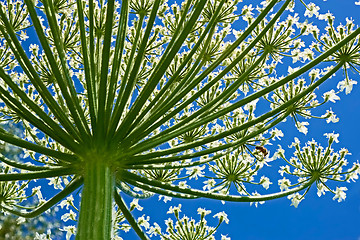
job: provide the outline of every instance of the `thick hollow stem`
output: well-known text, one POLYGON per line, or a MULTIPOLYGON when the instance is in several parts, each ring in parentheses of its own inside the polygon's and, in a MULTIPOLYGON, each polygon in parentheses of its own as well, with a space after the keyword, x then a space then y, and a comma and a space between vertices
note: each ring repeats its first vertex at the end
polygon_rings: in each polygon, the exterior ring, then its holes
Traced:
POLYGON ((111 239, 112 206, 112 200, 114 192, 114 173, 106 162, 101 159, 93 159, 85 163, 84 170, 84 185, 81 200, 81 206, 76 240, 87 240, 91 239, 102 240, 106 240, 111 239))

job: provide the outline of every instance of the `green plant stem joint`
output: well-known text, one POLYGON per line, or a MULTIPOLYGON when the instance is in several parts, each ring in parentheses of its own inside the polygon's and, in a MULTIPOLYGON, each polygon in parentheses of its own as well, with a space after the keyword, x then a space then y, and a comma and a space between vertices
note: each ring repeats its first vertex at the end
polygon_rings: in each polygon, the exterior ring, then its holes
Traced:
POLYGON ((237 180, 237 176, 234 174, 230 174, 227 176, 227 180, 230 182, 233 182, 237 180))
POLYGON ((286 111, 287 115, 289 115, 295 112, 297 108, 296 105, 297 104, 292 104, 292 105, 288 107, 286 111))
POLYGON ((320 179, 321 175, 321 173, 317 170, 315 170, 311 172, 312 179, 316 179, 314 180, 317 181, 320 179))
POLYGON ((340 62, 345 63, 351 62, 352 58, 350 57, 353 57, 349 54, 344 53, 340 55, 339 58, 340 62))

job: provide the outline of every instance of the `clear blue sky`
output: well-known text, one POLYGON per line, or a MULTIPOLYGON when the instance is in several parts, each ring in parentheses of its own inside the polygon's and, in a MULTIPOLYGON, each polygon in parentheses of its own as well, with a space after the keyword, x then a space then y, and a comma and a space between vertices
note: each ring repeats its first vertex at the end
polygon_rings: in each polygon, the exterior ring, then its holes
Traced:
MULTIPOLYGON (((219 211, 225 211, 229 216, 230 224, 222 224, 215 239, 220 239, 220 233, 227 234, 234 240, 360 240, 360 182, 359 182, 342 185, 348 188, 346 201, 338 203, 332 199, 333 195, 328 193, 320 198, 316 195, 316 189, 314 185, 297 209, 290 205, 291 201, 285 198, 271 201, 257 207, 251 206, 247 203, 227 203, 223 205, 217 201, 203 199, 187 201, 178 200, 174 199, 166 204, 153 199, 139 202, 144 208, 143 212, 149 214, 152 221, 162 222, 168 217, 165 213, 169 206, 182 204, 183 213, 198 220, 196 212, 197 207, 204 207, 212 210, 214 214, 219 211)), ((350 95, 340 94, 341 101, 334 104, 329 104, 319 111, 320 115, 330 106, 340 119, 338 124, 327 124, 322 120, 313 121, 309 128, 309 133, 301 139, 309 139, 313 138, 319 141, 323 139, 322 135, 326 132, 333 132, 340 133, 340 143, 333 147, 337 148, 346 147, 353 154, 347 157, 349 162, 357 161, 360 157, 360 146, 359 142, 360 130, 359 122, 360 116, 360 80, 357 76, 354 80, 358 81, 350 95)), ((320 0, 312 0, 321 7, 320 13, 326 13, 329 9, 336 17, 336 25, 340 22, 345 23, 345 17, 351 17, 355 20, 355 24, 360 24, 360 7, 354 4, 355 0, 328 0, 324 2, 320 0)), ((291 124, 287 130, 287 137, 282 141, 287 141, 297 135, 301 136, 291 124)), ((343 78, 339 72, 336 78, 331 79, 332 82, 325 83, 323 87, 327 90, 343 78)), ((217 225, 210 215, 207 219, 210 225, 217 225)), ((127 234, 124 239, 138 239, 132 234, 127 234)), ((297 0, 297 7, 303 8, 297 0)), ((318 22, 314 17, 311 21, 318 22)), ((252 1, 243 1, 247 4, 252 1)), ((289 144, 285 143, 284 148, 289 144)), ((274 181, 274 186, 278 183, 274 181)))

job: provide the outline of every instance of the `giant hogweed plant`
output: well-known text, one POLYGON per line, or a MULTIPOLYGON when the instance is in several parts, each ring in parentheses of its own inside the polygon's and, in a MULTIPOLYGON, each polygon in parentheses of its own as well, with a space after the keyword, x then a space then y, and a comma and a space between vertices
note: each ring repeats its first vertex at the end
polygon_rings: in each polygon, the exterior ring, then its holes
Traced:
MULTIPOLYGON (((329 101, 334 102, 340 98, 336 95, 344 89, 348 94, 356 82, 350 79, 349 70, 358 73, 360 44, 359 37, 360 29, 348 18, 345 25, 336 25, 332 13, 320 14, 316 4, 290 0, 269 0, 261 2, 255 9, 239 0, 190 0, 171 5, 163 0, 83 1, 67 0, 17 1, 1 1, 0 14, 0 57, 0 121, 22 123, 25 137, 20 138, 0 127, 0 140, 23 149, 23 159, 29 162, 2 156, 0 203, 1 210, 25 218, 37 216, 57 204, 75 208, 71 194, 82 188, 76 239, 102 239, 119 238, 114 230, 130 228, 116 223, 126 220, 142 240, 156 235, 164 239, 186 239, 191 236, 197 239, 213 239, 216 230, 222 222, 229 222, 224 212, 218 213, 219 223, 216 227, 207 226, 205 217, 210 211, 199 208, 200 222, 179 217, 180 207, 171 207, 168 213, 174 213, 177 222, 166 220, 167 228, 164 232, 159 225, 150 226, 146 217, 135 219, 131 211, 138 207, 136 199, 129 208, 122 198, 127 194, 135 199, 158 195, 186 199, 207 198, 228 201, 257 203, 287 196, 296 208, 313 184, 320 195, 330 190, 338 201, 345 199, 345 188, 330 184, 358 179, 359 163, 347 168, 347 149, 333 150, 332 143, 338 141, 336 133, 324 134, 328 139, 328 146, 324 148, 313 140, 303 145, 296 138, 293 144, 295 155, 288 160, 281 146, 271 157, 264 145, 284 135, 275 125, 291 117, 300 132, 307 133, 307 123, 301 120, 314 117, 324 119, 328 122, 338 122, 336 115, 330 109, 321 116, 313 116, 311 110, 329 101), (272 182, 268 176, 257 176, 269 161, 276 160, 285 162, 279 171, 283 178, 278 181, 280 188, 277 192, 261 194, 251 191, 258 186, 268 189, 272 182), (43 200, 39 186, 28 192, 25 187, 35 179, 48 179, 58 192, 47 201, 43 200), (345 78, 338 83, 338 91, 330 90, 319 99, 314 91, 340 70, 345 78), (303 6, 306 18, 317 17, 328 25, 322 31, 292 11, 295 3, 303 6), (277 74, 280 65, 291 64, 291 60, 301 66, 290 68, 286 77, 277 74), (31 208, 22 206, 22 202, 35 195, 40 199, 40 204, 31 208), (268 109, 259 115, 255 115, 257 102, 268 103, 268 109), (33 32, 29 52, 25 46, 28 32, 33 32), (244 30, 231 29, 239 21, 246 25, 244 30), (312 43, 306 46, 302 36, 312 37, 312 43)), ((62 218, 76 220, 76 213, 71 211, 62 218)), ((68 238, 76 229, 67 227, 68 238)))

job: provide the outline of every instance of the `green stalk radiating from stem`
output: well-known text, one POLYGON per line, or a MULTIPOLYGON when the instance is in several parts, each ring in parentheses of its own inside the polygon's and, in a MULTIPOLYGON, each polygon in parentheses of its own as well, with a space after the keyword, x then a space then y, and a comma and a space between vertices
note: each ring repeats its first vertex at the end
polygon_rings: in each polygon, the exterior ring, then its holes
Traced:
POLYGON ((86 162, 84 168, 84 185, 81 200, 81 207, 78 225, 78 232, 76 238, 78 240, 88 240, 92 239, 101 240, 107 240, 111 238, 112 210, 112 200, 114 189, 114 173, 107 162, 101 160, 103 159, 92 159, 86 162))

